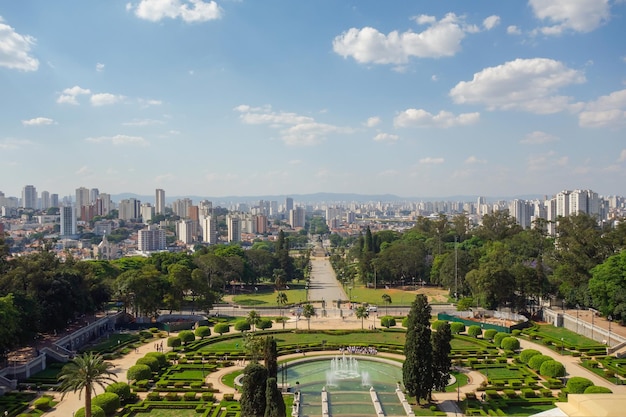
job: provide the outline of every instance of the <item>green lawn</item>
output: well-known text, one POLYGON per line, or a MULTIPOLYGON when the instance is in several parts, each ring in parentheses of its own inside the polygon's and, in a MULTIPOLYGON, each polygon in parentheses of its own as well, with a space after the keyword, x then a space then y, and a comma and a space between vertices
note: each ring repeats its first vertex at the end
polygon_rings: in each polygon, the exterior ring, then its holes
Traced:
MULTIPOLYGON (((266 288, 255 293, 236 295, 233 298, 233 303, 245 306, 280 307, 277 302, 277 291, 267 289, 270 287, 262 287, 260 288, 266 288)), ((306 301, 306 295, 305 284, 303 283, 298 284, 290 283, 289 288, 282 291, 287 295, 287 306, 306 301)))
POLYGON ((549 410, 556 408, 554 405, 530 405, 528 406, 513 406, 507 407, 503 410, 507 416, 528 416, 532 415, 549 410))
POLYGON ((446 387, 445 392, 456 392, 458 387, 461 387, 468 384, 469 379, 467 375, 464 373, 453 371, 455 372, 451 372, 451 376, 452 375, 456 378, 457 382, 456 384, 450 385, 446 387))
POLYGON ((490 380, 500 380, 519 379, 523 379, 526 375, 523 371, 519 370, 515 370, 504 367, 496 367, 492 368, 488 368, 480 369, 480 372, 488 376, 490 380))
POLYGON ((156 408, 151 409, 151 410, 143 412, 137 411, 131 414, 131 417, 142 417, 146 416, 155 417, 197 417, 198 415, 195 409, 178 409, 156 408))
POLYGON ((590 347, 601 346, 598 342, 578 334, 562 327, 557 327, 547 324, 545 325, 539 325, 538 335, 540 336, 543 334, 548 336, 559 342, 562 338, 566 345, 568 344, 584 348, 585 347, 590 347))

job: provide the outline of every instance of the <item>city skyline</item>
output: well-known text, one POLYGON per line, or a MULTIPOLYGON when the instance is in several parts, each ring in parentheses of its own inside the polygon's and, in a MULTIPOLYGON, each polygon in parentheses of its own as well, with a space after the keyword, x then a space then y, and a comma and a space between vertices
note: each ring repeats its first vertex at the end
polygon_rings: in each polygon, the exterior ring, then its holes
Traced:
POLYGON ((601 195, 625 195, 626 149, 623 139, 626 117, 626 49, 621 41, 626 34, 626 2, 605 0, 497 2, 442 1, 429 3, 357 1, 254 2, 250 1, 144 0, 73 4, 29 0, 0 5, 0 63, 0 127, 0 191, 19 198, 26 183, 61 196, 73 195, 81 185, 115 195, 126 192, 154 196, 155 189, 164 189, 167 195, 241 196, 294 195, 321 193, 390 194, 405 197, 552 195, 564 189, 591 189, 601 195))

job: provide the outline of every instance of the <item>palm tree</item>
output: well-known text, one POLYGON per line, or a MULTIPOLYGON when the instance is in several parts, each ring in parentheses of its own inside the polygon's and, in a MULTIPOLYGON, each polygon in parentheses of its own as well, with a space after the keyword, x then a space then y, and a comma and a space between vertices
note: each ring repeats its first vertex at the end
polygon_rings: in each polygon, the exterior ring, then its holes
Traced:
MULTIPOLYGON (((276 299, 277 303, 280 307, 280 314, 282 318, 283 316, 283 310, 284 306, 288 301, 287 294, 281 291, 278 291, 276 299)), ((283 326, 283 330, 285 326, 285 320, 284 319, 282 320, 283 326)))
POLYGON ((362 329, 364 329, 364 319, 366 319, 369 317, 369 313, 366 307, 362 305, 360 305, 360 306, 356 308, 355 313, 356 317, 361 319, 362 321, 362 329))
POLYGON ((105 362, 101 355, 93 352, 88 352, 74 358, 72 361, 64 366, 58 378, 61 383, 59 388, 63 393, 62 398, 69 392, 79 392, 79 399, 84 388, 85 392, 85 417, 92 417, 91 406, 92 394, 96 385, 104 389, 108 382, 116 382, 115 374, 109 370, 115 366, 109 362, 105 362))
POLYGON ((261 316, 254 310, 251 310, 248 314, 247 319, 248 323, 253 326, 252 327, 253 331, 255 330, 255 327, 259 320, 261 316))
POLYGON ((385 315, 388 315, 388 311, 387 310, 388 306, 392 301, 390 295, 389 295, 385 293, 385 294, 382 295, 382 298, 385 304, 385 315))
POLYGON ((310 330, 310 318, 315 314, 315 310, 313 306, 309 303, 308 303, 303 307, 302 314, 307 320, 308 328, 308 330, 310 330))

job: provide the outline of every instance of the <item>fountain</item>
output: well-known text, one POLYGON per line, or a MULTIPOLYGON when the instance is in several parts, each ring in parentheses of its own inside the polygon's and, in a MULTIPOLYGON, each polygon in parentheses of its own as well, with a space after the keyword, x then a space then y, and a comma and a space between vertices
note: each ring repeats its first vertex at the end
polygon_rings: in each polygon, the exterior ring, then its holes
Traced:
POLYGON ((330 362, 330 368, 326 373, 326 386, 337 386, 337 380, 349 380, 361 377, 359 370, 359 364, 356 358, 349 356, 344 355, 334 357, 330 362))

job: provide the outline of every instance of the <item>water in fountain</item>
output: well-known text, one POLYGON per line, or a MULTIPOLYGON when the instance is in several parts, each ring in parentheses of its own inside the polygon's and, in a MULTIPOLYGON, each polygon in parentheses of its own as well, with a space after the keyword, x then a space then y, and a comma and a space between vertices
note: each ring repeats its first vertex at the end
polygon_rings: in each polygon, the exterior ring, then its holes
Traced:
POLYGON ((370 372, 364 371, 361 374, 361 385, 364 387, 371 386, 371 381, 369 373, 370 372))
POLYGON ((326 386, 337 386, 337 381, 340 380, 354 379, 360 377, 358 360, 351 356, 344 355, 334 357, 330 362, 330 369, 326 373, 326 386))

